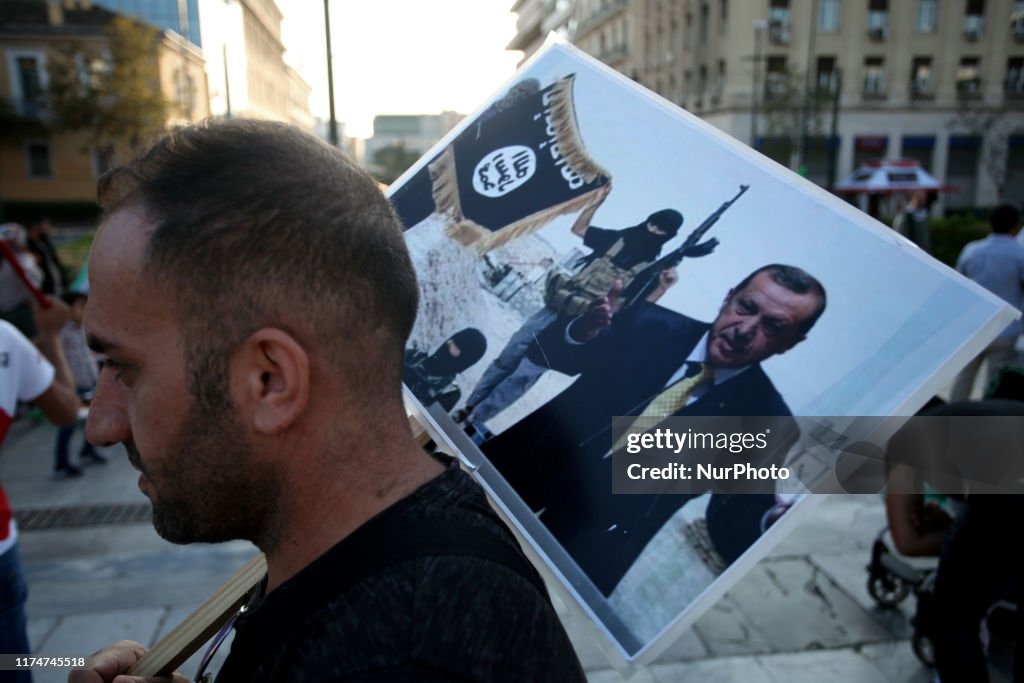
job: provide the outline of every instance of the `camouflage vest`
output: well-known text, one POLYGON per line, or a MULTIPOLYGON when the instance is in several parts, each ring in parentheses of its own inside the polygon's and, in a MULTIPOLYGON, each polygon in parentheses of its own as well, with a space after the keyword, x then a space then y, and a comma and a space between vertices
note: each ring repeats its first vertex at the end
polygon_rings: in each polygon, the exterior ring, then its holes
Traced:
POLYGON ((578 316, 585 312, 593 301, 607 294, 615 280, 620 280, 624 289, 636 276, 654 262, 641 262, 628 269, 618 267, 612 263, 613 258, 621 251, 625 241, 620 237, 602 257, 591 262, 578 273, 571 275, 561 271, 552 272, 546 281, 544 298, 546 306, 560 316, 578 316))

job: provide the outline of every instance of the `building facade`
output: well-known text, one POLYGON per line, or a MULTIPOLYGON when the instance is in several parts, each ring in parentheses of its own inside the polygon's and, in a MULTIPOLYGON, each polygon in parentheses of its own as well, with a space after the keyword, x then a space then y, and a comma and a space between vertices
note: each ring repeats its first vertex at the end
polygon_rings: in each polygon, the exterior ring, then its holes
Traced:
POLYGON ((420 156, 427 151, 449 131, 457 125, 464 116, 452 111, 445 111, 436 115, 376 115, 373 121, 373 137, 366 139, 363 154, 363 163, 368 168, 373 169, 375 156, 379 150, 390 147, 401 147, 408 152, 413 152, 420 156))
POLYGON ((172 31, 198 47, 202 47, 198 7, 198 0, 92 0, 95 4, 122 15, 131 16, 145 23, 162 30, 172 31))
POLYGON ((315 122, 309 106, 311 87, 285 60, 285 47, 282 41, 281 25, 284 16, 274 0, 199 0, 200 25, 206 28, 203 35, 213 114, 218 116, 266 119, 284 121, 309 131, 314 130, 315 122))
MULTIPOLYGON (((869 157, 910 157, 959 191, 943 196, 939 208, 950 210, 990 206, 1000 201, 1020 201, 1024 194, 1024 3, 1019 0, 576 0, 572 9, 571 42, 674 103, 824 186, 843 176, 869 157)), ((529 20, 511 45, 527 45, 537 19, 529 20)), ((521 11, 554 3, 526 0, 515 4, 521 11)))
MULTIPOLYGON (((119 15, 88 2, 14 0, 0 4, 0 98, 3 120, 0 126, 0 199, 9 216, 27 211, 56 210, 60 205, 79 207, 94 206, 97 178, 116 158, 116 149, 89 149, 89 136, 83 132, 59 132, 52 127, 53 113, 49 103, 48 65, 64 47, 94 55, 109 54, 107 28, 119 15)), ((151 55, 154 78, 169 105, 167 124, 199 121, 210 114, 202 50, 178 33, 164 30, 156 36, 151 55)), ((110 68, 101 56, 98 64, 82 64, 81 78, 89 78, 93 70, 110 68)))

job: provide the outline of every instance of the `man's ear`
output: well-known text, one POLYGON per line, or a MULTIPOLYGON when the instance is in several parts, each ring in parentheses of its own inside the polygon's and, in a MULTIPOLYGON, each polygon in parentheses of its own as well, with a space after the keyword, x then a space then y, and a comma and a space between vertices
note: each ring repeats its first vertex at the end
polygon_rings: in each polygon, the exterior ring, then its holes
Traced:
POLYGON ((263 328, 253 333, 233 355, 232 367, 235 387, 240 387, 242 394, 239 398, 246 408, 242 414, 251 416, 252 426, 256 432, 269 435, 277 434, 287 429, 297 420, 306 408, 309 400, 310 382, 310 367, 309 358, 305 350, 293 336, 277 328, 263 328))

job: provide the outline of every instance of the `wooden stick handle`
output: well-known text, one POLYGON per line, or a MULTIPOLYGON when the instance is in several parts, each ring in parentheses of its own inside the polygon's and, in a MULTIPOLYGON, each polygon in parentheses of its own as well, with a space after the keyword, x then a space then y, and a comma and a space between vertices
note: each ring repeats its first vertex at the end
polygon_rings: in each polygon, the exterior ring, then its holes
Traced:
POLYGON ((267 570, 265 557, 260 553, 251 559, 195 611, 162 639, 133 666, 127 674, 138 676, 154 676, 169 675, 220 629, 237 612, 246 594, 263 579, 267 570))
MULTIPOLYGON (((262 580, 268 570, 265 558, 262 553, 252 558, 209 598, 181 623, 156 644, 127 673, 136 676, 166 676, 174 671, 230 620, 240 607, 245 595, 262 580)), ((416 419, 410 417, 409 422, 417 443, 422 447, 431 441, 431 437, 416 419)))

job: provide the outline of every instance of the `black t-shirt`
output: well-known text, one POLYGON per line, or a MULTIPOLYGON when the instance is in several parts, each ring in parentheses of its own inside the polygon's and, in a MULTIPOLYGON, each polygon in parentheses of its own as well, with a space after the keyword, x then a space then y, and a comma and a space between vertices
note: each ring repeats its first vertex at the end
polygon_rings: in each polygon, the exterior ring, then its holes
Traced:
MULTIPOLYGON (((344 590, 332 585, 331 579, 351 560, 346 549, 352 540, 344 539, 237 619, 232 649, 216 680, 220 683, 255 681, 562 681, 585 681, 581 666, 549 600, 531 581, 504 565, 477 557, 451 555, 419 558, 394 564, 344 590)), ((455 522, 486 532, 513 546, 514 538, 487 503, 481 488, 454 463, 442 474, 364 524, 358 533, 369 533, 386 525, 436 520, 438 525, 455 522)))

